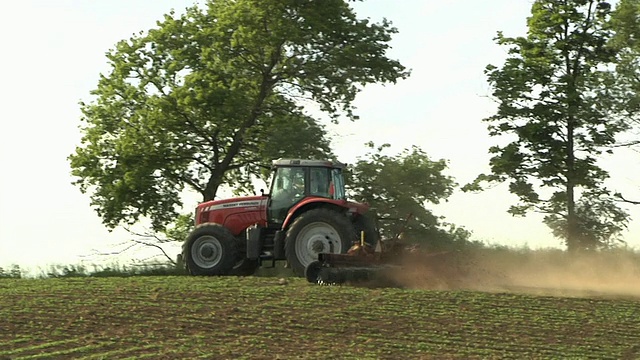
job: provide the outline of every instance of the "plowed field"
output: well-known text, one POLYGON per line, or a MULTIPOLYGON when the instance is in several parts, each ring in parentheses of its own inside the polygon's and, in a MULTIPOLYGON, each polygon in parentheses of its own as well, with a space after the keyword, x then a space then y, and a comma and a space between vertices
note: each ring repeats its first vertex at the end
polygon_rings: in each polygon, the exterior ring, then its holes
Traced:
POLYGON ((272 278, 131 277, 133 278, 0 279, 0 359, 382 359, 513 358, 640 359, 640 298, 618 299, 594 296, 580 297, 545 296, 495 292, 388 289, 374 289, 343 286, 316 286, 295 278, 282 285, 272 278))

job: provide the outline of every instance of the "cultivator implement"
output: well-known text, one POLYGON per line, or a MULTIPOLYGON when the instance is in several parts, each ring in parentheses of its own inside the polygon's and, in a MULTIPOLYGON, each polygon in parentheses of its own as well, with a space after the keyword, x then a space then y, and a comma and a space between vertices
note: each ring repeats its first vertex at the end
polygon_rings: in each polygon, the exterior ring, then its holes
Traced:
MULTIPOLYGON (((322 285, 333 285, 349 283, 379 283, 384 280, 391 281, 390 277, 388 276, 393 269, 399 268, 399 266, 387 264, 363 264, 357 265, 346 261, 338 260, 342 265, 337 265, 333 260, 324 259, 315 262, 309 265, 305 274, 308 281, 322 285)), ((347 257, 345 254, 341 256, 347 257)))
POLYGON ((395 241, 379 241, 374 249, 364 241, 364 234, 362 232, 360 242, 352 246, 346 254, 322 253, 318 255, 318 260, 311 263, 306 267, 305 272, 306 279, 311 283, 316 283, 322 285, 333 285, 349 283, 365 283, 386 284, 392 282, 392 273, 402 268, 400 261, 406 249, 395 241))

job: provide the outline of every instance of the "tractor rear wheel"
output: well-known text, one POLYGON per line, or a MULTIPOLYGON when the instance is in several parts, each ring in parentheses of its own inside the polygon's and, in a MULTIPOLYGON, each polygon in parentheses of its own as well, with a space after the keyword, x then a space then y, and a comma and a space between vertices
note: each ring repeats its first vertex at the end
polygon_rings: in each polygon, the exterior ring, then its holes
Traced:
POLYGON ((318 260, 318 253, 346 253, 351 246, 355 237, 354 228, 345 214, 325 208, 320 208, 311 210, 299 216, 294 221, 287 231, 285 243, 285 252, 286 258, 295 275, 301 277, 305 275, 305 268, 314 261, 318 260))
POLYGON ((228 275, 233 268, 237 261, 237 249, 234 237, 228 229, 218 224, 204 224, 195 228, 187 238, 183 247, 183 256, 188 272, 193 275, 228 275))

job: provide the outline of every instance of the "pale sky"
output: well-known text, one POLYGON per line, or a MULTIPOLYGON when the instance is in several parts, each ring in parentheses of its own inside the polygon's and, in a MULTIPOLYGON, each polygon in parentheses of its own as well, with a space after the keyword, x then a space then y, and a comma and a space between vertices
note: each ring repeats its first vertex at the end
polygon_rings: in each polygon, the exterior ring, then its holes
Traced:
MULTIPOLYGON (((2 2, 0 28, 2 35, 0 118, 0 163, 3 170, 0 179, 0 266, 15 264, 31 267, 45 267, 49 264, 74 264, 83 261, 95 262, 95 258, 83 258, 95 249, 106 252, 130 237, 123 230, 108 232, 89 204, 89 197, 72 184, 67 157, 79 143, 80 112, 78 102, 89 99, 89 91, 95 88, 100 73, 108 70, 104 53, 118 41, 150 27, 173 7, 179 12, 195 2, 187 0, 22 0, 2 2)), ((531 0, 494 0, 487 2, 472 0, 429 1, 423 0, 369 0, 355 5, 358 15, 378 20, 386 16, 400 30, 393 40, 390 54, 412 70, 412 77, 395 85, 367 87, 357 99, 359 122, 331 126, 332 132, 340 136, 334 148, 343 161, 352 162, 365 152, 364 142, 391 143, 393 153, 415 144, 435 159, 445 158, 450 161, 449 173, 461 184, 471 181, 477 174, 488 170, 488 148, 497 141, 488 137, 482 118, 491 115, 495 105, 488 97, 490 91, 482 71, 488 63, 500 65, 506 53, 491 40, 499 29, 509 36, 524 35, 531 0)), ((516 199, 502 186, 480 194, 455 193, 448 203, 432 207, 435 213, 446 216, 446 220, 473 231, 474 238, 490 243, 534 247, 561 247, 560 241, 552 237, 537 214, 515 219, 505 212, 516 199)), ((640 200, 640 154, 627 152, 607 159, 603 162, 612 175, 611 187, 640 200)), ((624 237, 630 246, 640 247, 640 228, 635 220, 624 237)), ((635 219, 640 219, 640 207, 629 207, 635 219)))

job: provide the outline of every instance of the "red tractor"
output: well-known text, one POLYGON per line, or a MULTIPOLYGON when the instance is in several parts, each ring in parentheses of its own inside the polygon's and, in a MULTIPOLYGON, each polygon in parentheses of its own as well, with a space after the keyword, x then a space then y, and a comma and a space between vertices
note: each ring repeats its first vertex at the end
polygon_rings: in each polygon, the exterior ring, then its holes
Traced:
POLYGON ((343 173, 344 164, 329 161, 280 159, 273 162, 272 182, 269 194, 204 202, 197 206, 195 217, 196 227, 184 241, 182 256, 191 275, 252 275, 264 261, 270 261, 273 267, 278 260, 286 260, 296 276, 304 276, 305 267, 317 260, 320 253, 345 254, 352 245, 360 240, 360 233, 364 232, 367 244, 374 247, 378 240, 378 233, 371 218, 365 215, 368 205, 346 201, 343 173))

